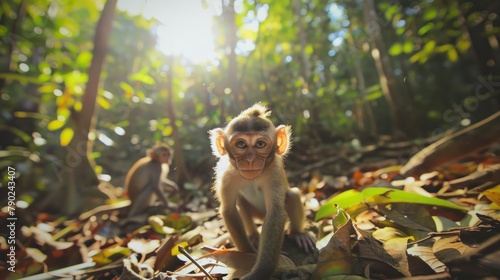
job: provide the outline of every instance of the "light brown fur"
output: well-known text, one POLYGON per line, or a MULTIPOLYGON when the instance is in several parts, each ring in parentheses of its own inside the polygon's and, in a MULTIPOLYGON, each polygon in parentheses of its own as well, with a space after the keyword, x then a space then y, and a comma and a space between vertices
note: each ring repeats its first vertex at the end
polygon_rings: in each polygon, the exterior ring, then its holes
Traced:
POLYGON ((216 169, 215 193, 220 202, 220 213, 236 246, 240 251, 257 253, 257 261, 250 273, 242 279, 268 279, 275 270, 283 239, 285 224, 288 216, 290 220, 290 233, 301 247, 308 251, 313 250, 315 241, 313 237, 304 231, 305 215, 299 192, 295 189, 290 189, 284 169, 283 158, 290 150, 290 127, 282 125, 275 127, 268 119, 270 114, 264 106, 257 104, 244 111, 230 122, 224 129, 218 128, 210 131, 212 151, 219 158, 216 169), (254 245, 259 237, 253 218, 263 219, 263 226, 258 249, 254 245))

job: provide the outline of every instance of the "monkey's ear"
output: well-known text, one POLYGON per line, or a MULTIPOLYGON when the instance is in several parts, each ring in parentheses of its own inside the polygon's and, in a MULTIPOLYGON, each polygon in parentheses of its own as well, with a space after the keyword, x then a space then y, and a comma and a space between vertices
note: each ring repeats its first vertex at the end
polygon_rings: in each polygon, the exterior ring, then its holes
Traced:
POLYGON ((226 149, 224 145, 224 133, 223 129, 219 128, 214 129, 209 131, 211 143, 211 147, 213 152, 216 156, 220 157, 226 154, 226 149))
POLYGON ((286 155, 288 152, 291 146, 291 127, 289 126, 281 125, 276 128, 276 144, 277 148, 276 153, 280 154, 281 155, 286 155))
POLYGON ((146 156, 152 158, 152 159, 156 159, 156 155, 153 149, 147 149, 146 154, 146 156))

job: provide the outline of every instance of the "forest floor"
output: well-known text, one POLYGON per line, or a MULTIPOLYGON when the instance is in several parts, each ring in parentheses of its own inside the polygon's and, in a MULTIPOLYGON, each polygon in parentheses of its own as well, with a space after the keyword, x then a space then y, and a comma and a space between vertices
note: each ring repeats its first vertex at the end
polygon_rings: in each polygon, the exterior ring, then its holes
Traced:
MULTIPOLYGON (((411 277, 415 279, 498 279, 500 272, 500 160, 498 143, 461 159, 436 166, 417 176, 402 176, 400 163, 405 162, 428 143, 405 142, 380 144, 369 147, 355 148, 351 145, 335 147, 318 147, 300 155, 291 155, 287 162, 290 182, 302 192, 307 214, 308 229, 317 239, 317 251, 307 254, 287 238, 274 277, 280 279, 399 279, 411 277)), ((0 279, 56 279, 61 278, 92 279, 202 279, 207 276, 197 267, 202 266, 212 278, 229 279, 241 277, 251 269, 255 255, 235 251, 223 223, 217 213, 217 202, 213 200, 210 182, 198 186, 188 184, 174 199, 176 205, 167 209, 158 207, 151 208, 149 212, 131 220, 124 219, 128 202, 122 199, 109 200, 106 204, 72 219, 41 213, 18 212, 30 222, 16 232, 16 250, 12 252, 7 239, 2 240, 0 251, 7 259, 1 262, 0 279), (117 206, 110 210, 109 205, 117 206)))

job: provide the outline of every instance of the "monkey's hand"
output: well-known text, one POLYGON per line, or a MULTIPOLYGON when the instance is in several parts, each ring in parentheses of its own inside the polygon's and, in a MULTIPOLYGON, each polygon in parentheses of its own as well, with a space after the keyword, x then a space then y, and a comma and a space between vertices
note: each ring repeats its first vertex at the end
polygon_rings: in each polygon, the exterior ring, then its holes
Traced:
POLYGON ((257 252, 257 248, 259 247, 260 239, 260 235, 258 234, 256 235, 251 235, 249 238, 250 243, 252 244, 254 249, 255 249, 254 252, 257 252))
POLYGON ((163 178, 161 183, 163 187, 167 188, 170 191, 178 191, 179 189, 178 185, 174 182, 168 179, 164 178, 163 178))
POLYGON ((301 232, 299 233, 294 233, 290 234, 290 236, 297 244, 301 249, 303 249, 308 253, 314 252, 314 251, 316 247, 315 242, 316 244, 316 239, 308 232, 301 232))

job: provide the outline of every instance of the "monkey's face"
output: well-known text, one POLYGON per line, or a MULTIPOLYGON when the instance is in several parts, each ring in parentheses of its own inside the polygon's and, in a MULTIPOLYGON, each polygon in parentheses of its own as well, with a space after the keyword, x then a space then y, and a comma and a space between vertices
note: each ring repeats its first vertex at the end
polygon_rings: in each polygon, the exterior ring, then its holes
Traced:
POLYGON ((255 179, 261 174, 265 167, 267 162, 274 156, 273 140, 266 134, 262 133, 238 133, 232 137, 229 142, 230 149, 230 153, 234 159, 235 165, 242 177, 249 180, 255 179))
POLYGON ((171 153, 169 150, 163 149, 159 149, 161 150, 154 151, 150 154, 151 158, 156 161, 162 164, 170 164, 171 162, 171 153))
POLYGON ((171 156, 169 151, 164 151, 166 152, 162 152, 159 157, 160 158, 160 162, 163 163, 170 164, 171 162, 171 156))

